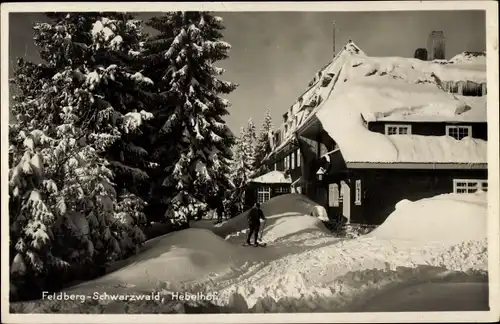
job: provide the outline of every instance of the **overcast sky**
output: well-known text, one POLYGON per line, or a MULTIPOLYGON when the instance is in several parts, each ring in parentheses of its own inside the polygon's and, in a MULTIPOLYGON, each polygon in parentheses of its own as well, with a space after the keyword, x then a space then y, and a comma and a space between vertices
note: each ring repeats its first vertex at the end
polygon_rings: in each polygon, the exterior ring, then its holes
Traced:
MULTIPOLYGON (((447 59, 463 51, 484 51, 486 46, 485 15, 484 11, 408 11, 404 12, 222 12, 217 14, 224 19, 226 27, 224 32, 225 40, 232 45, 229 59, 217 64, 227 70, 222 79, 234 82, 240 85, 228 98, 232 103, 230 110, 231 115, 226 118, 229 127, 236 133, 251 117, 259 127, 267 107, 271 109, 275 126, 281 122, 281 116, 307 87, 314 74, 331 60, 333 43, 332 22, 336 21, 336 46, 339 50, 350 38, 369 56, 393 56, 412 57, 416 48, 426 47, 428 35, 432 30, 442 30, 446 37, 446 53, 447 59)), ((15 13, 10 15, 9 30, 10 74, 18 57, 22 56, 37 62, 39 58, 32 39, 32 26, 36 21, 48 20, 40 13, 15 13)), ((137 16, 145 19, 154 15, 150 13, 142 13, 137 16)))

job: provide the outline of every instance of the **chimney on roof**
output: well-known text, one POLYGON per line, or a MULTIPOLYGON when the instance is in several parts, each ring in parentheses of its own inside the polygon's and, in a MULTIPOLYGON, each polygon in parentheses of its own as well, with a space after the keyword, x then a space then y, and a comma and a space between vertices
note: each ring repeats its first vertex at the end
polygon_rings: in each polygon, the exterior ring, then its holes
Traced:
POLYGON ((336 54, 336 24, 334 20, 333 22, 333 30, 332 28, 333 36, 332 34, 333 40, 333 45, 332 43, 333 48, 333 52, 332 54, 334 58, 336 54))
POLYGON ((436 60, 444 60, 445 58, 445 44, 446 40, 443 31, 432 31, 429 36, 428 41, 428 59, 429 61, 436 60))

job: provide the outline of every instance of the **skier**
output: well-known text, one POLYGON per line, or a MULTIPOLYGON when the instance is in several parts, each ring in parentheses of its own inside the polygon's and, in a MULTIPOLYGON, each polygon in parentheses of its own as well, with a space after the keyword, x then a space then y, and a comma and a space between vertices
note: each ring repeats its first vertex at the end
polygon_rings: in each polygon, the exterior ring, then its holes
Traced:
POLYGON ((251 245, 250 240, 251 240, 251 236, 254 235, 254 246, 259 246, 258 239, 259 232, 260 228, 260 221, 261 219, 265 220, 265 217, 260 207, 260 204, 257 202, 253 208, 249 211, 248 218, 249 231, 246 243, 247 245, 251 245))

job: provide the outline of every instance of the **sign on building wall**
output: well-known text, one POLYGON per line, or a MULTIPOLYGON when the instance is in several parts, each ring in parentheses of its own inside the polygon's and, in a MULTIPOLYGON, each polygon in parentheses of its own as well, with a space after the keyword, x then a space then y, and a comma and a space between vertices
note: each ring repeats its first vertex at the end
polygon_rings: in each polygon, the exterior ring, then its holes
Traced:
POLYGON ((361 205, 362 194, 361 185, 361 180, 359 179, 355 181, 355 204, 357 205, 361 205))
POLYGON ((335 183, 331 183, 333 184, 329 184, 329 200, 328 198, 329 203, 329 207, 338 207, 339 205, 339 188, 337 184, 335 183))

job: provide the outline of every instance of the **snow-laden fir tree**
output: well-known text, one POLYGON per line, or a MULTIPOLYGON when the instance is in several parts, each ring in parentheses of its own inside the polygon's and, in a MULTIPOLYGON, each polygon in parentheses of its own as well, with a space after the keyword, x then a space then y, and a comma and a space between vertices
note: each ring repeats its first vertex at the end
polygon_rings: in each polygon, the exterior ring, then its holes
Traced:
POLYGON ((256 129, 252 119, 249 119, 246 127, 241 127, 239 136, 236 140, 234 147, 234 152, 231 171, 231 175, 235 188, 232 199, 232 203, 237 205, 237 206, 240 211, 243 206, 244 200, 244 194, 246 186, 251 179, 255 177, 256 173, 256 169, 254 168, 256 151, 255 152, 256 140, 256 129))
POLYGON ((242 137, 241 146, 241 158, 245 165, 245 169, 247 173, 247 179, 250 179, 254 174, 256 170, 255 168, 257 155, 256 157, 257 150, 256 152, 257 138, 256 127, 251 117, 248 121, 242 137))
POLYGON ((239 136, 237 137, 233 146, 233 157, 231 165, 231 178, 235 187, 230 196, 230 203, 229 209, 235 210, 238 214, 243 211, 244 203, 244 192, 245 186, 248 181, 249 176, 249 172, 247 170, 248 165, 244 163, 243 144, 245 133, 245 128, 241 126, 239 136))
POLYGON ((272 135, 273 128, 271 112, 268 108, 262 125, 257 139, 257 143, 255 149, 255 162, 254 167, 260 175, 261 174, 270 171, 265 164, 262 164, 263 159, 271 152, 270 138, 272 135))
POLYGON ((125 14, 107 13, 102 15, 98 13, 58 13, 49 15, 53 20, 49 23, 37 23, 34 28, 34 39, 44 63, 38 65, 20 60, 12 82, 20 94, 14 100, 12 112, 18 123, 9 126, 10 147, 9 200, 11 263, 12 280, 17 283, 35 280, 40 289, 46 288, 49 277, 61 274, 60 269, 79 270, 86 264, 85 272, 92 272, 93 268, 104 266, 111 261, 136 251, 137 247, 145 238, 138 226, 144 219, 143 202, 137 195, 140 184, 146 177, 143 162, 146 153, 135 141, 134 134, 140 132, 141 124, 153 116, 146 111, 147 89, 153 83, 139 72, 133 56, 141 51, 142 34, 140 22, 125 14))
POLYGON ((151 144, 150 149, 158 166, 152 173, 155 181, 151 199, 156 201, 157 209, 164 211, 167 218, 176 222, 183 222, 199 215, 215 205, 223 192, 232 188, 229 176, 231 157, 231 146, 234 141, 233 135, 222 118, 228 114, 229 102, 221 96, 231 92, 236 88, 235 84, 218 79, 224 70, 214 65, 218 61, 227 58, 230 45, 222 40, 222 19, 206 12, 168 12, 164 16, 151 19, 149 26, 160 32, 146 43, 146 71, 155 83, 157 91, 154 129, 149 131, 151 135, 151 144))

